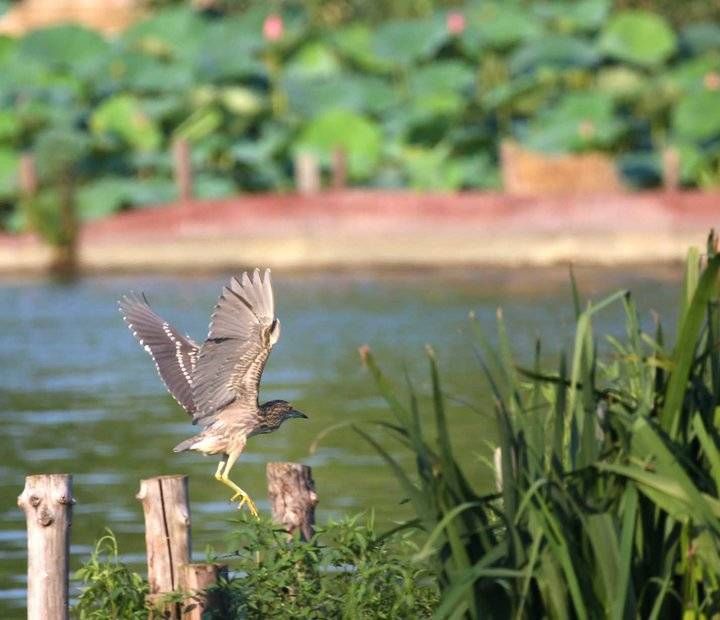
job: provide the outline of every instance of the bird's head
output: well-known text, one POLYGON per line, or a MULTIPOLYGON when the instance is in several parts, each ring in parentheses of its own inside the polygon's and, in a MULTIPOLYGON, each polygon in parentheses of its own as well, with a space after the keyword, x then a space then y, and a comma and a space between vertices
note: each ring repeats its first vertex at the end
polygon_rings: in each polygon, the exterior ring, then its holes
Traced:
POLYGON ((261 405, 260 410, 265 422, 268 426, 276 428, 280 426, 285 420, 293 418, 307 418, 308 416, 293 407, 291 403, 283 400, 272 400, 261 405))

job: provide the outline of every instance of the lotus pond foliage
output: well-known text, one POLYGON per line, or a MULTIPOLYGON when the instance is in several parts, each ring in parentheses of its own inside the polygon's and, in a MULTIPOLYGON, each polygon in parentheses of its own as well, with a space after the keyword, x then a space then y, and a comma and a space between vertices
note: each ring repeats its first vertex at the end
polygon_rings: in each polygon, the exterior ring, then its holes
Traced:
MULTIPOLYGON (((354 185, 442 190, 498 188, 498 145, 506 137, 545 152, 605 151, 613 155, 630 184, 646 186, 660 183, 660 151, 671 145, 680 153, 682 183, 692 186, 714 186, 720 182, 720 24, 708 21, 675 26, 658 13, 615 6, 608 0, 581 0, 569 2, 472 1, 450 5, 427 3, 404 17, 382 17, 356 7, 359 19, 347 21, 319 3, 280 3, 272 10, 264 3, 218 2, 213 9, 200 10, 187 3, 160 3, 142 20, 114 38, 70 24, 33 31, 20 38, 0 37, 0 203, 4 228, 22 231, 32 219, 20 205, 17 171, 21 152, 37 150, 51 131, 53 141, 70 145, 55 151, 62 158, 72 154, 76 206, 81 219, 98 218, 123 208, 174 200, 170 146, 175 137, 191 142, 198 198, 222 197, 241 191, 285 190, 292 187, 292 161, 298 151, 314 151, 326 167, 336 146, 347 151, 349 182, 354 185)), ((52 163, 41 170, 41 187, 55 188, 52 163)))

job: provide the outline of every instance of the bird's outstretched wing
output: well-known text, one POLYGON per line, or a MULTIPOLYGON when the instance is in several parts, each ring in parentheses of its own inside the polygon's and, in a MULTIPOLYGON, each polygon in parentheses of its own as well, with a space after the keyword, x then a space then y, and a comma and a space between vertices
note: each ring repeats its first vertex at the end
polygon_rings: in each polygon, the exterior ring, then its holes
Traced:
POLYGON ((154 361, 159 374, 169 392, 188 413, 194 414, 196 409, 192 393, 192 377, 198 354, 198 345, 175 329, 152 310, 144 296, 132 293, 122 297, 118 304, 124 320, 140 344, 150 355, 154 361))
POLYGON ((223 290, 211 318, 208 338, 201 346, 193 378, 192 394, 197 409, 192 422, 205 426, 213 420, 215 413, 234 401, 239 407, 253 412, 257 409, 260 378, 271 349, 280 336, 280 325, 274 314, 274 303, 269 269, 262 278, 257 268, 250 278, 246 272, 239 278, 233 278, 223 290))

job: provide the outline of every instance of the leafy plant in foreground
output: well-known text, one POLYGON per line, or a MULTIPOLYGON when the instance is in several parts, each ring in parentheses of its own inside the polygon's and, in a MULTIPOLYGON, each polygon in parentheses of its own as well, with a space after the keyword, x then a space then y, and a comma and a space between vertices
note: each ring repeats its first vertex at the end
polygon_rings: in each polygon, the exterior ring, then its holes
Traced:
POLYGON ((117 541, 113 533, 108 530, 106 534, 98 540, 89 560, 75 574, 84 584, 74 611, 81 620, 140 620, 148 617, 148 608, 145 601, 148 590, 147 582, 138 574, 119 561, 117 541))
MULTIPOLYGON (((653 333, 644 332, 630 292, 621 291, 583 309, 573 281, 577 324, 570 364, 562 354, 555 369, 545 369, 539 343, 532 368, 521 368, 515 363, 501 312, 498 316, 498 346, 494 348, 473 320, 482 371, 492 392, 499 444, 494 456, 498 492, 479 496, 452 452, 437 364, 430 350, 435 439, 429 439, 413 390, 405 407, 367 349, 363 355, 397 421, 386 428, 415 456, 416 469, 412 475, 370 435, 358 429, 391 466, 418 516, 409 525, 420 526, 428 535, 418 557, 434 559, 441 576, 442 598, 434 617, 511 618, 636 618, 710 617, 720 612, 720 437, 719 433, 720 369, 718 290, 720 260, 711 237, 703 270, 697 250, 689 254, 681 302, 677 343, 670 349, 658 322, 653 333), (625 311, 625 337, 606 337, 613 353, 601 359, 592 326, 594 315, 620 303, 625 311)), ((487 421, 478 419, 479 438, 487 421)))
MULTIPOLYGON (((386 619, 407 618, 429 618, 437 604, 438 592, 433 572, 411 561, 417 548, 403 532, 379 537, 374 531, 372 520, 357 516, 318 529, 312 540, 308 542, 288 538, 286 533, 270 522, 241 517, 234 522, 233 541, 234 553, 210 560, 230 564, 230 578, 220 583, 210 593, 218 605, 205 616, 221 620, 275 618, 321 619, 334 618, 353 620, 360 618, 386 619)), ((149 609, 145 601, 149 589, 144 579, 119 562, 116 540, 111 532, 99 539, 89 560, 76 574, 85 583, 74 612, 83 620, 148 618, 149 609)), ((187 597, 178 591, 158 602, 182 601, 187 597)))
POLYGON ((413 562, 411 557, 416 548, 405 535, 379 536, 375 534, 371 520, 364 522, 357 516, 318 529, 313 539, 307 543, 294 539, 288 540, 286 533, 267 522, 244 519, 236 520, 233 538, 240 548, 233 556, 219 558, 224 562, 230 561, 234 577, 219 587, 227 605, 218 618, 291 618, 312 619, 335 618, 349 619, 364 618, 429 618, 437 602, 437 589, 431 572, 413 562))

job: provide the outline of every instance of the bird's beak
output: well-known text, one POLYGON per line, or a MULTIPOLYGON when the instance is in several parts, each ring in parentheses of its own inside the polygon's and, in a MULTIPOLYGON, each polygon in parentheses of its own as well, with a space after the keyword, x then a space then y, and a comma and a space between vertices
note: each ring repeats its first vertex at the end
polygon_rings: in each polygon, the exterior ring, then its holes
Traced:
POLYGON ((289 417, 296 418, 302 418, 306 419, 309 417, 300 411, 295 409, 292 409, 289 417))

